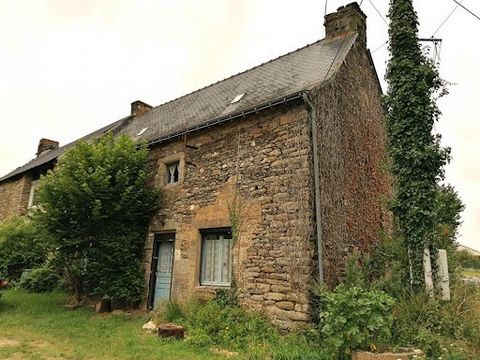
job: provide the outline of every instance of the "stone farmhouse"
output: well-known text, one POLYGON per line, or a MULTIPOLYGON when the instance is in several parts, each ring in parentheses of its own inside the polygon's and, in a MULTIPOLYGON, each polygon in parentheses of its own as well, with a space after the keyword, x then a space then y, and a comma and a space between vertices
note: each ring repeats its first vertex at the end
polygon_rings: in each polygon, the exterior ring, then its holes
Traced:
MULTIPOLYGON (((309 290, 316 279, 332 287, 341 279, 346 259, 353 251, 367 252, 377 244, 382 232, 390 229, 391 219, 384 200, 391 190, 390 175, 385 171, 386 153, 385 113, 380 100, 382 92, 366 41, 366 17, 356 2, 352 3, 325 17, 326 37, 321 40, 263 64, 156 107, 138 101, 132 102, 130 115, 84 137, 88 141, 108 132, 115 134, 123 133, 149 143, 151 165, 155 171, 155 184, 164 189, 161 209, 152 219, 146 239, 145 270, 146 293, 144 306, 151 308, 157 300, 172 298, 181 301, 191 296, 209 297, 219 288, 235 286, 242 306, 263 312, 283 328, 290 328, 309 320, 309 290)), ((14 215, 25 215, 35 202, 35 187, 40 176, 55 165, 56 161, 73 143, 60 147, 58 142, 41 139, 35 159, 0 178, 0 222, 14 215)))

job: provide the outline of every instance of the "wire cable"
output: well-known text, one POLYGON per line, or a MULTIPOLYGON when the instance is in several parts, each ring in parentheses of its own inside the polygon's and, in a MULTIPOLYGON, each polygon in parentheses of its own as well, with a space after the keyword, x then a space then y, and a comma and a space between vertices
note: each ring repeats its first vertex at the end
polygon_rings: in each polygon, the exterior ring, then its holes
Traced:
POLYGON ((388 40, 381 45, 376 48, 372 53, 373 54, 380 50, 382 48, 386 45, 388 44, 388 40))
POLYGON ((453 0, 454 2, 468 12, 479 20, 480 20, 480 17, 473 12, 467 8, 462 4, 457 1, 458 0, 453 0))
POLYGON ((369 0, 370 3, 374 8, 378 14, 382 19, 384 23, 388 26, 388 23, 385 17, 381 13, 372 1, 373 0, 369 0))
MULTIPOLYGON (((460 5, 461 4, 457 4, 455 7, 444 20, 438 27, 432 35, 431 37, 433 38, 437 33, 449 19, 458 8, 460 5)), ((460 3, 461 3, 465 0, 461 0, 460 3)))
POLYGON ((327 71, 323 80, 322 79, 322 83, 325 81, 329 74, 343 46, 344 42, 349 34, 347 31, 343 37, 339 47, 327 71))

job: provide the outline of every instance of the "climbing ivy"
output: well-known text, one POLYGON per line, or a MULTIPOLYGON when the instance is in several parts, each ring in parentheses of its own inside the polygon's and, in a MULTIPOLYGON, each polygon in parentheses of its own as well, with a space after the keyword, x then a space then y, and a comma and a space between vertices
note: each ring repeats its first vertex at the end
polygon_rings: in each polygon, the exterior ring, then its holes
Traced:
POLYGON ((389 149, 392 162, 392 170, 395 180, 395 194, 391 207, 398 220, 399 230, 406 244, 409 254, 412 286, 418 289, 423 283, 422 256, 424 247, 433 248, 436 223, 435 204, 437 184, 444 176, 443 166, 449 161, 450 149, 441 147, 440 142, 440 135, 432 134, 433 126, 441 114, 435 100, 446 93, 444 83, 440 78, 434 63, 427 59, 418 42, 418 19, 411 0, 391 0, 389 14, 390 21, 389 32, 389 43, 390 57, 387 69, 388 92, 386 103, 388 113, 387 128, 389 139, 389 149))

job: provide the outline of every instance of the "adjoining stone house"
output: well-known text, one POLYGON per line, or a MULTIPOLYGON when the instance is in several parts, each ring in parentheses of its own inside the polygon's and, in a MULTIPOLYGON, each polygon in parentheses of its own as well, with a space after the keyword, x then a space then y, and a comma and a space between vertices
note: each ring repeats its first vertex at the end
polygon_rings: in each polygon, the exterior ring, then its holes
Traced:
MULTIPOLYGON (((149 141, 151 163, 156 172, 155 183, 164 190, 161 210, 153 218, 146 236, 146 306, 151 307, 157 299, 172 298, 182 301, 193 295, 209 297, 218 288, 236 286, 241 305, 261 311, 285 328, 309 320, 309 291, 313 282, 323 277, 327 285, 334 286, 342 276, 346 258, 355 250, 366 252, 377 244, 382 231, 390 229, 390 217, 383 200, 391 188, 389 175, 385 172, 386 142, 384 110, 380 101, 381 89, 366 42, 366 16, 354 2, 325 17, 326 38, 261 65, 154 108, 140 101, 132 102, 130 115, 85 137, 90 140, 107 132, 128 134, 137 139, 149 141)), ((46 170, 53 167, 57 158, 74 143, 58 148, 58 143, 42 139, 35 159, 0 179, 0 221, 14 214, 26 214, 33 201, 35 182, 46 170)))

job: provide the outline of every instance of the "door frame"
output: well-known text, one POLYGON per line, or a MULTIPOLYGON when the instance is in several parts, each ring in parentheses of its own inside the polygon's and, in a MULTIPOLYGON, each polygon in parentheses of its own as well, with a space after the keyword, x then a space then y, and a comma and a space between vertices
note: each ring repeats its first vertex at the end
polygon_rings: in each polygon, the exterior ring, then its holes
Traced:
POLYGON ((155 233, 153 242, 150 272, 149 287, 148 297, 147 302, 147 309, 152 310, 154 306, 155 296, 155 289, 157 277, 156 274, 156 270, 158 265, 159 251, 159 246, 160 242, 167 241, 173 242, 172 267, 171 279, 170 283, 169 300, 171 297, 173 282, 173 274, 175 254, 175 232, 164 232, 160 233, 155 233))

